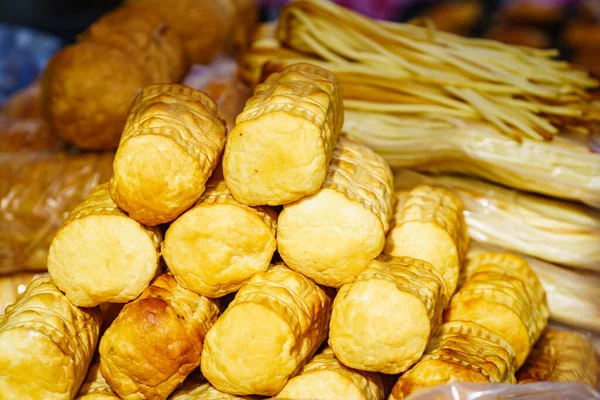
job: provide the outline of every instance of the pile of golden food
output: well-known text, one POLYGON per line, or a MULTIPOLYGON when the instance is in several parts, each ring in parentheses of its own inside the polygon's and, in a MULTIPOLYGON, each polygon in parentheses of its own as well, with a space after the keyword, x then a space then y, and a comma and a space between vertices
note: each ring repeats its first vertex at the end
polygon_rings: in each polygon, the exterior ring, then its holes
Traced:
MULTIPOLYGON (((513 205, 511 191, 469 178, 435 177, 392 169, 384 157, 347 133, 348 99, 342 95, 348 83, 344 68, 333 72, 323 66, 347 63, 317 44, 313 37, 328 25, 327 12, 340 14, 363 35, 353 34, 358 49, 370 42, 366 21, 328 5, 319 10, 314 1, 297 0, 285 9, 288 44, 307 46, 336 62, 284 62, 257 85, 229 132, 217 103, 207 93, 176 83, 157 83, 153 78, 135 95, 121 124, 117 115, 107 116, 111 128, 119 127, 120 142, 116 152, 82 154, 61 163, 77 168, 77 160, 93 158, 94 167, 81 172, 91 176, 57 208, 67 215, 47 246, 47 276, 36 276, 0 317, 0 400, 263 399, 404 399, 424 389, 452 382, 516 384, 541 381, 578 382, 597 388, 600 364, 589 338, 579 333, 548 328, 549 318, 597 330, 597 287, 589 288, 588 314, 572 316, 560 297, 552 280, 554 267, 575 283, 587 279, 580 273, 470 242, 486 242, 579 268, 597 269, 598 254, 594 250, 571 254, 580 242, 563 244, 565 234, 554 227, 569 228, 587 243, 598 244, 598 235, 578 228, 593 226, 598 220, 588 209, 527 195, 513 205), (499 221, 511 206, 529 217, 515 225, 526 235, 546 235, 557 251, 541 251, 539 246, 507 237, 499 221), (496 218, 476 213, 478 199, 497 203, 496 218)), ((510 122, 491 118, 486 129, 497 123, 502 136, 527 119, 530 144, 563 128, 586 130, 595 117, 588 111, 583 88, 592 85, 585 74, 562 70, 549 61, 545 66, 554 74, 539 85, 545 96, 522 99, 513 91, 527 82, 480 86, 463 76, 464 63, 442 75, 461 87, 462 100, 451 103, 472 117, 483 104, 480 97, 468 95, 478 87, 503 111, 511 98, 531 107, 510 122), (548 99, 565 79, 569 84, 554 108, 548 99)), ((50 65, 42 91, 77 105, 59 92, 74 82, 57 80, 60 57, 115 44, 114 60, 143 50, 149 64, 135 73, 176 81, 184 65, 160 59, 168 55, 183 60, 193 45, 184 26, 174 32, 159 30, 151 47, 121 39, 134 31, 145 31, 153 17, 127 18, 140 4, 128 5, 91 27, 78 44, 62 53, 50 65), (127 23, 109 35, 110 18, 127 23)), ((36 241, 26 229, 20 236, 0 236, 24 262, 41 270, 46 249, 41 245, 34 254, 23 250, 36 241)), ((84 123, 88 114, 72 114, 58 101, 45 111, 55 118, 49 125, 70 122, 58 116, 62 111, 84 123)), ((80 139, 90 147, 109 147, 116 136, 109 131, 80 139)), ((423 80, 423 97, 445 102, 435 83, 423 80)), ((405 34, 397 26, 379 25, 370 28, 379 34, 405 34)), ((44 192, 42 178, 36 186, 10 184, 16 190, 44 192)), ((39 160, 22 174, 41 174, 48 164, 39 160)), ((15 219, 35 205, 14 206, 15 219)), ((77 135, 78 124, 72 124, 64 136, 77 135)), ((9 263, 0 263, 0 272, 14 271, 9 263)), ((423 54, 413 59, 429 64, 433 61, 423 54)), ((25 285, 32 277, 23 275, 15 283, 25 285)), ((432 115, 418 111, 418 118, 431 121, 432 115)), ((45 218, 33 212, 21 218, 45 218)), ((340 30, 329 27, 341 41, 340 30)))

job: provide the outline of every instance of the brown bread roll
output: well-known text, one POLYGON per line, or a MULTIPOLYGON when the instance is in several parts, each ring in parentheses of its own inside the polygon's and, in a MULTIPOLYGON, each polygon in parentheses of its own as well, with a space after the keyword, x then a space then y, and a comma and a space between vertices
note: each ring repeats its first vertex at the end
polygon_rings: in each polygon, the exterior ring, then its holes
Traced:
POLYGON ((279 254, 288 266, 325 286, 340 287, 344 284, 351 283, 362 270, 383 250, 392 212, 393 198, 393 179, 391 170, 384 160, 367 147, 342 135, 333 154, 325 181, 317 193, 285 206, 279 217, 277 237, 279 254))
POLYGON ((392 391, 389 400, 398 400, 408 398, 410 394, 421 388, 432 387, 453 382, 516 383, 515 376, 515 354, 512 348, 502 337, 475 323, 463 321, 456 321, 443 324, 438 329, 421 360, 399 378, 392 391))
POLYGON ((14 304, 7 309, 5 314, 0 316, 0 392, 3 400, 71 400, 75 397, 81 384, 84 380, 95 350, 101 325, 101 316, 98 309, 82 309, 75 306, 58 290, 49 277, 41 277, 34 280, 14 304))
POLYGON ((333 350, 327 346, 321 353, 312 358, 310 362, 304 366, 300 374, 289 380, 283 389, 275 398, 290 400, 315 399, 319 398, 331 400, 385 400, 385 390, 384 381, 381 375, 374 373, 354 370, 345 366, 336 359, 333 350))
POLYGON ((172 276, 164 274, 155 279, 151 286, 146 289, 138 299, 126 305, 113 323, 106 331, 100 342, 100 366, 102 374, 113 390, 124 400, 137 399, 166 399, 199 364, 205 335, 217 318, 219 311, 218 300, 212 300, 196 294, 178 285, 172 276))
POLYGON ((0 175, 9 179, 0 180, 0 197, 3 201, 0 216, 0 275, 13 272, 32 271, 46 271, 48 251, 53 238, 70 211, 80 204, 93 188, 102 183, 108 182, 112 173, 113 152, 79 154, 62 152, 52 153, 14 153, 0 158, 0 175))
POLYGON ((79 306, 94 306, 104 302, 125 303, 138 297, 159 271, 159 249, 162 236, 158 229, 145 227, 129 217, 117 207, 110 197, 107 184, 102 184, 95 188, 68 216, 54 238, 50 247, 48 257, 48 270, 54 281, 73 303, 79 306))
POLYGON ((172 221, 196 202, 205 189, 205 184, 216 167, 226 139, 226 127, 218 115, 216 105, 212 99, 204 93, 182 85, 172 84, 159 84, 146 87, 135 97, 114 161, 114 174, 110 184, 110 193, 116 204, 138 222, 152 226, 172 221))
POLYGON ((281 264, 276 264, 266 272, 256 274, 241 288, 227 309, 206 336, 201 364, 202 373, 215 388, 228 393, 240 395, 255 394, 269 396, 276 395, 291 377, 299 373, 302 367, 312 356, 326 338, 331 310, 331 300, 327 293, 311 280, 281 264))
POLYGON ((225 184, 220 167, 218 167, 207 184, 205 191, 195 205, 172 223, 166 233, 163 245, 163 256, 169 269, 181 285, 195 292, 208 297, 219 297, 236 291, 256 273, 267 271, 276 248, 276 225, 277 213, 267 207, 251 207, 240 204, 232 197, 225 184))
POLYGON ((463 214, 464 208, 462 201, 450 190, 440 187, 420 185, 408 192, 399 192, 396 196, 396 202, 394 216, 386 241, 384 253, 394 256, 406 256, 428 261, 444 277, 447 298, 450 298, 456 289, 462 264, 466 256, 469 244, 469 239, 463 214))
POLYGON ((61 143, 58 137, 51 133, 45 121, 41 119, 27 119, 7 117, 0 114, 0 153, 6 153, 22 151, 38 151, 58 149, 61 143))
POLYGON ((334 74, 320 67, 304 63, 289 66, 280 73, 273 74, 262 84, 255 87, 254 94, 246 103, 244 110, 236 119, 236 125, 229 134, 223 160, 224 175, 229 189, 236 200, 246 205, 280 205, 289 203, 316 192, 324 182, 343 121, 343 108, 341 87, 334 74))
POLYGON ((334 301, 329 334, 329 344, 333 349, 337 358, 347 366, 360 370, 395 374, 403 372, 420 359, 441 320, 443 309, 447 303, 443 278, 428 262, 406 257, 399 258, 382 255, 370 263, 358 276, 355 281, 342 287, 339 291, 334 301))

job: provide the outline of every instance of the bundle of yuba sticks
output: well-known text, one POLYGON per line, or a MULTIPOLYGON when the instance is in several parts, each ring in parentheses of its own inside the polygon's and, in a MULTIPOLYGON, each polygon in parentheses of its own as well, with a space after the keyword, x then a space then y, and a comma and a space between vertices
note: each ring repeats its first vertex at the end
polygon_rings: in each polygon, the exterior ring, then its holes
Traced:
MULTIPOLYGON (((48 259, 49 277, 36 278, 0 319, 0 392, 7 400, 46 399, 248 399, 265 396, 283 399, 325 398, 382 400, 403 398, 418 389, 449 382, 516 383, 515 371, 523 364, 548 322, 546 292, 525 260, 506 253, 485 253, 466 262, 469 240, 460 197, 442 186, 424 185, 394 194, 394 175, 385 160, 370 149, 340 133, 344 118, 341 86, 335 74, 316 65, 297 62, 272 75, 255 90, 228 135, 213 100, 202 92, 175 84, 148 85, 134 98, 116 156, 111 181, 96 187, 67 217, 51 243, 48 259)), ((568 355, 565 360, 578 363, 597 361, 568 355)))
POLYGON ((455 172, 477 176, 519 189, 582 202, 600 208, 600 155, 591 151, 586 142, 590 132, 596 131, 600 113, 585 90, 598 85, 589 75, 564 62, 555 60, 556 52, 512 46, 489 40, 469 39, 438 31, 434 27, 375 21, 329 2, 314 0, 292 1, 283 8, 277 25, 262 26, 252 47, 241 60, 243 78, 255 85, 270 74, 296 62, 309 62, 334 71, 344 91, 345 119, 343 132, 374 149, 393 167, 404 167, 428 171, 455 172))

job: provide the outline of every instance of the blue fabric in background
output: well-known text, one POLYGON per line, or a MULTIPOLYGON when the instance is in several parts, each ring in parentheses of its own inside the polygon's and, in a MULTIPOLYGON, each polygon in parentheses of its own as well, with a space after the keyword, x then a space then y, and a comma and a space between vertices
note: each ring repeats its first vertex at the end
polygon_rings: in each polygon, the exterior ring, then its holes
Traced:
POLYGON ((33 29, 6 24, 0 24, 0 105, 13 93, 20 89, 25 87, 38 78, 41 72, 53 54, 63 47, 64 43, 61 39, 33 29))

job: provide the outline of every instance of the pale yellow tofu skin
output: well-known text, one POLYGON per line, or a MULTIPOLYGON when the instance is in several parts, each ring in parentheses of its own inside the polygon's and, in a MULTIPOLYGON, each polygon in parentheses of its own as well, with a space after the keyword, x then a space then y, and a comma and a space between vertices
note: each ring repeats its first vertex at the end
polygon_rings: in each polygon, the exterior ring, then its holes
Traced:
POLYGON ((159 268, 159 250, 162 239, 161 232, 156 228, 150 228, 140 224, 128 216, 114 203, 109 194, 108 184, 102 184, 93 189, 83 202, 73 210, 58 231, 51 244, 48 257, 48 270, 55 283, 75 305, 82 307, 91 307, 105 302, 124 303, 137 298, 156 275, 159 268))
POLYGON ((101 315, 98 308, 89 309, 77 308, 67 298, 52 282, 51 277, 41 277, 34 280, 14 304, 8 307, 5 314, 0 316, 0 393, 2 400, 70 400, 76 397, 79 388, 84 380, 95 350, 99 335, 101 323, 101 315))
POLYGON ((462 263, 464 262, 469 245, 469 239, 463 214, 464 208, 462 201, 452 192, 446 188, 424 185, 420 185, 408 192, 397 192, 392 227, 387 237, 384 253, 394 256, 408 256, 426 261, 433 265, 444 278, 448 300, 456 290, 462 263))
POLYGON ((421 360, 401 376, 394 386, 389 400, 395 400, 406 399, 414 392, 420 389, 456 382, 504 383, 509 384, 516 384, 515 373, 515 354, 511 346, 502 337, 475 323, 464 321, 456 321, 443 324, 438 329, 421 360))
POLYGON ((205 335, 219 316, 219 302, 199 295, 180 286, 172 276, 164 274, 156 278, 138 299, 126 305, 113 323, 102 336, 99 348, 101 373, 117 395, 124 400, 166 398, 184 381, 187 376, 199 366, 205 335))
POLYGON ((309 277, 319 284, 332 287, 340 287, 344 284, 351 283, 368 264, 383 251, 385 240, 385 236, 389 229, 389 221, 392 216, 393 196, 393 177, 390 168, 382 158, 367 147, 341 135, 333 156, 325 182, 318 192, 301 200, 285 206, 279 217, 277 234, 278 250, 282 258, 289 267, 309 277))
POLYGON ((516 356, 516 367, 519 368, 523 364, 537 340, 547 326, 549 315, 545 292, 537 277, 525 260, 511 254, 499 253, 484 253, 471 259, 466 267, 464 281, 446 309, 444 317, 448 321, 473 321, 502 336, 514 349, 516 356))
POLYGON ((289 269, 282 264, 276 264, 266 272, 256 274, 239 290, 227 309, 207 334, 201 361, 201 372, 216 389, 229 393, 240 395, 256 395, 273 396, 280 392, 290 378, 298 374, 303 366, 315 353, 327 335, 331 310, 331 299, 326 291, 306 277, 289 269))
POLYGON ((200 376, 196 376, 196 373, 192 373, 186 380, 183 385, 174 392, 169 398, 169 400, 258 400, 263 397, 258 396, 241 396, 229 394, 218 390, 211 385, 206 379, 200 376))
POLYGON ((115 203, 137 221, 146 225, 154 226, 172 221, 196 202, 204 191, 206 182, 217 165, 226 140, 226 129, 224 121, 220 119, 215 102, 203 92, 179 84, 158 84, 145 87, 134 99, 122 134, 113 165, 114 174, 110 182, 110 192, 115 203))
POLYGON ((380 374, 355 370, 347 367, 338 361, 330 347, 326 347, 321 353, 312 358, 310 362, 304 366, 300 374, 290 380, 275 399, 288 400, 323 399, 334 400, 385 400, 384 382, 380 374))
POLYGON ((199 294, 209 297, 220 297, 236 291, 256 273, 267 271, 276 248, 276 226, 277 214, 268 207, 250 207, 237 202, 231 195, 218 168, 207 184, 206 190, 196 204, 172 223, 166 233, 163 245, 163 256, 169 269, 181 285, 199 294))
POLYGON ((523 367, 518 371, 517 376, 518 383, 547 382, 561 382, 584 383, 596 390, 600 371, 600 362, 591 340, 578 332, 550 329, 539 339, 523 367))
POLYGON ((112 390, 105 380, 100 371, 100 367, 99 362, 90 366, 86 379, 80 389, 76 400, 121 400, 112 390))
POLYGON ((297 63, 289 66, 279 73, 272 74, 261 84, 256 86, 253 97, 248 100, 243 112, 236 118, 236 125, 229 134, 223 160, 225 180, 234 198, 243 204, 255 206, 260 205, 280 205, 290 203, 316 192, 324 182, 343 121, 343 103, 341 87, 334 74, 320 67, 305 63, 297 63))
POLYGON ((420 359, 441 320, 443 308, 447 304, 442 276, 427 262, 407 257, 399 258, 383 255, 373 261, 361 272, 353 283, 345 285, 340 289, 334 301, 329 334, 329 343, 338 359, 346 365, 355 369, 392 374, 404 372, 420 359))

